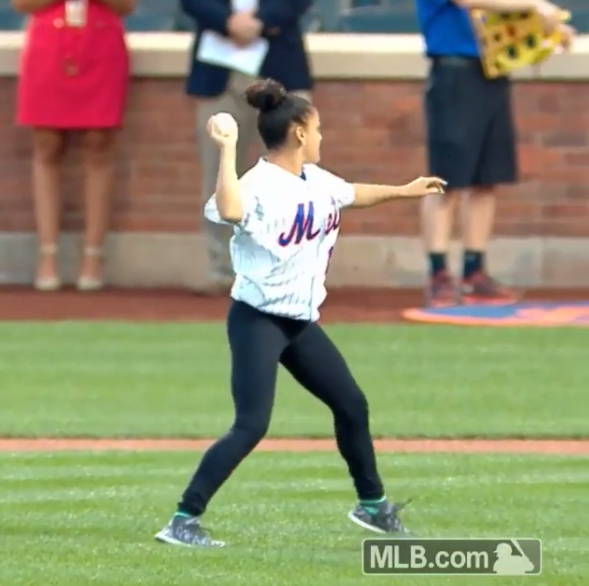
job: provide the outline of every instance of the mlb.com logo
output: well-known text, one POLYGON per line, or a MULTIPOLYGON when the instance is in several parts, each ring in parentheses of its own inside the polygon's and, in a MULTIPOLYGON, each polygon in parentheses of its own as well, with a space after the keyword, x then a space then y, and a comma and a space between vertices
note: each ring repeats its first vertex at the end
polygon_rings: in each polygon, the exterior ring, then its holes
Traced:
POLYGON ((428 539, 387 538, 389 539, 364 539, 362 550, 362 566, 364 575, 402 575, 406 574, 419 575, 489 575, 516 576, 539 575, 542 569, 542 548, 540 539, 521 538, 428 539))

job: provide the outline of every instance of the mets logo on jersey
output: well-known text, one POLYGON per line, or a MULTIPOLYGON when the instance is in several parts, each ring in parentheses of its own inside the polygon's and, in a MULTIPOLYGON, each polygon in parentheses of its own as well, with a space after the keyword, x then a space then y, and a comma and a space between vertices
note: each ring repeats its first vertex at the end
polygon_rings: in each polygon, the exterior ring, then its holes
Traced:
MULTIPOLYGON (((281 233, 278 239, 279 245, 285 247, 294 244, 298 245, 304 240, 311 241, 321 234, 323 227, 320 223, 319 227, 314 226, 316 222, 315 209, 313 201, 308 201, 310 202, 298 204, 295 216, 289 230, 281 233)), ((339 227, 341 217, 340 212, 336 207, 335 202, 332 197, 332 210, 329 214, 324 229, 326 235, 335 230, 339 227)))

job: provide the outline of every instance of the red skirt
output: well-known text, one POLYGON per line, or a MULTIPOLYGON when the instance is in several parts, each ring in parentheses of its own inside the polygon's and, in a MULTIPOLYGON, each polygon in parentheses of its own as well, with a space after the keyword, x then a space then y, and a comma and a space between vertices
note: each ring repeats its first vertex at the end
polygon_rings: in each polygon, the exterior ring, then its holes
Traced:
POLYGON ((66 26, 64 2, 60 2, 40 11, 32 16, 28 27, 26 41, 21 54, 17 99, 17 124, 21 125, 59 129, 73 129, 114 128, 122 125, 129 83, 129 55, 125 40, 125 33, 122 19, 105 6, 90 0, 86 26, 74 27, 66 26))

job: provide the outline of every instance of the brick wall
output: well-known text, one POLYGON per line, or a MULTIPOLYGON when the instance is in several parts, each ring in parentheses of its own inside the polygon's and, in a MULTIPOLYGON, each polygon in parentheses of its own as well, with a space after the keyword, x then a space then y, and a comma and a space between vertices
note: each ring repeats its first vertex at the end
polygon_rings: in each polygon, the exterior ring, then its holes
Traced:
MULTIPOLYGON (((518 85, 514 92, 519 135, 522 178, 521 184, 505 192, 500 201, 496 233, 511 236, 589 236, 589 109, 585 107, 589 92, 589 83, 553 84, 531 83, 518 85)), ((193 130, 194 116, 192 101, 183 95, 183 81, 140 79, 133 81, 126 128, 121 141, 112 229, 118 232, 156 231, 161 232, 192 232, 200 226, 199 171, 193 130)), ((424 173, 423 128, 421 110, 421 84, 400 82, 375 83, 323 82, 318 85, 314 98, 322 113, 324 132, 323 165, 349 179, 364 182, 400 183, 424 173)), ((16 80, 3 78, 0 82, 0 231, 9 232, 33 231, 33 220, 30 193, 30 139, 28 131, 13 127, 16 80)), ((417 202, 347 213, 343 225, 344 233, 415 235, 419 233, 417 202)), ((81 220, 81 186, 77 151, 74 138, 65 181, 64 229, 78 230, 81 220)))

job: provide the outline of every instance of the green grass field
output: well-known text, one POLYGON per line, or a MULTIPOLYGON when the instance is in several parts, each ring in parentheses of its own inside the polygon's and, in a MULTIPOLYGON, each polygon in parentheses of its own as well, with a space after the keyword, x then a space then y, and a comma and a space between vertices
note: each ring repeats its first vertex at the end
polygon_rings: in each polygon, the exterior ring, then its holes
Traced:
MULTIPOLYGON (((105 585, 180 586, 210 582, 216 586, 320 584, 326 586, 374 581, 422 585, 483 583, 484 577, 364 577, 360 569, 360 543, 368 535, 348 522, 345 515, 355 500, 344 466, 335 453, 253 454, 213 501, 207 520, 216 535, 231 546, 222 551, 195 551, 167 547, 152 542, 152 536, 168 519, 200 455, 187 453, 105 453, 0 454, 0 584, 10 586, 60 586, 105 585)), ((208 437, 221 433, 231 423, 232 409, 228 391, 228 357, 222 325, 28 324, 0 324, 0 436, 27 437, 42 436, 208 437)), ((581 329, 488 329, 412 326, 331 326, 329 330, 342 349, 371 401, 374 432, 380 436, 415 437, 589 437, 588 332, 581 329)), ((527 579, 540 586, 581 586, 589 582, 589 458, 504 455, 380 454, 381 469, 393 498, 415 498, 403 518, 411 529, 426 537, 535 537, 543 539, 544 568, 541 576, 527 579)), ((330 414, 283 374, 280 379, 272 436, 330 436, 330 414)), ((526 578, 495 577, 490 580, 499 586, 523 584, 526 578)))
MULTIPOLYGON (((2 394, 1 436, 165 436, 210 437, 223 432, 232 420, 232 405, 228 389, 229 371, 224 326, 211 324, 171 325, 50 324, 0 324, 0 387, 2 394)), ((581 329, 489 329, 390 325, 382 326, 333 326, 329 328, 370 399, 376 436, 523 436, 589 437, 589 399, 587 394, 589 331, 581 329)), ((271 436, 322 436, 331 434, 331 415, 285 374, 281 373, 271 436)))

